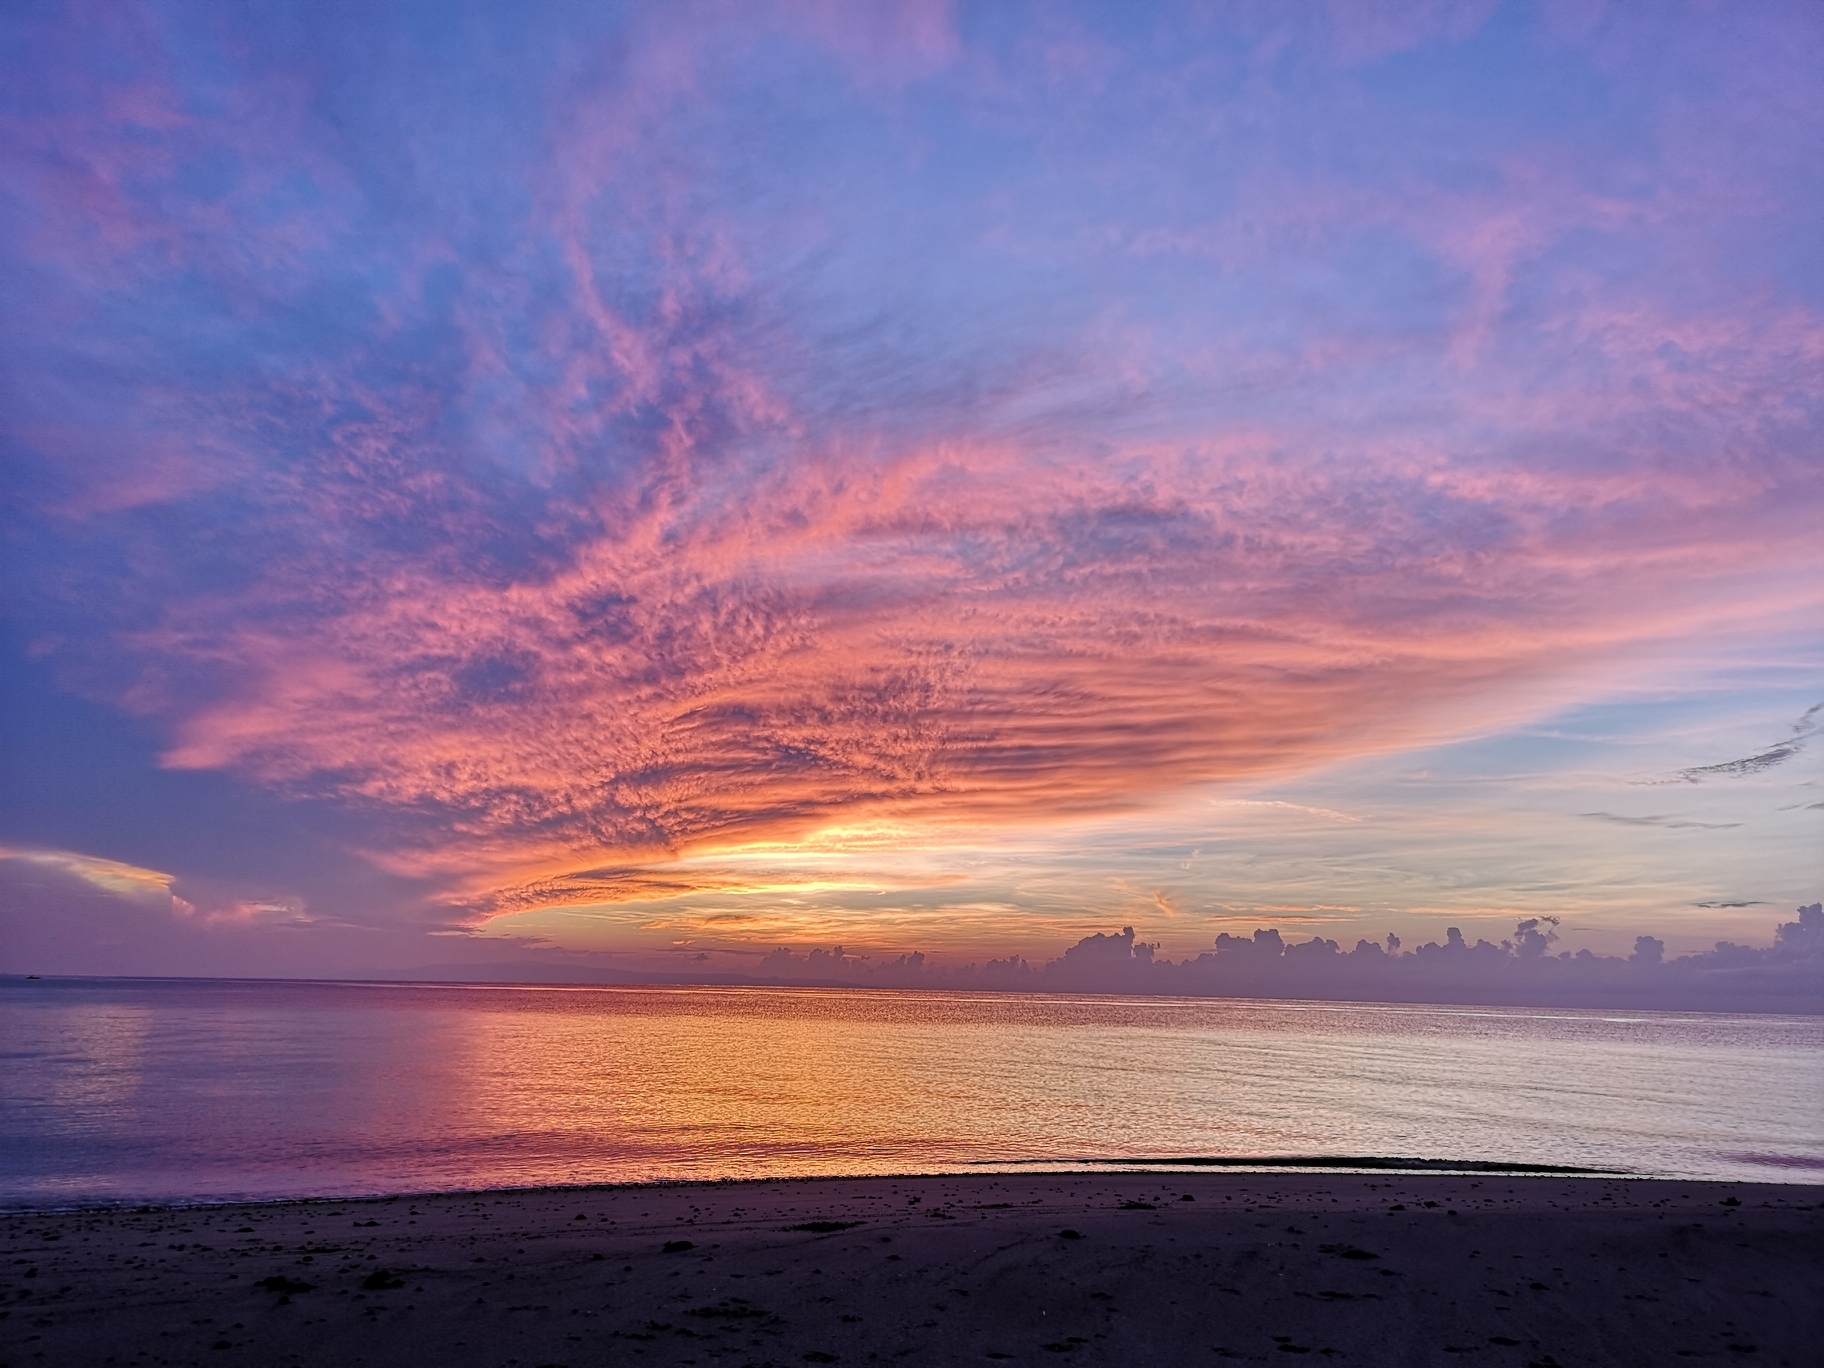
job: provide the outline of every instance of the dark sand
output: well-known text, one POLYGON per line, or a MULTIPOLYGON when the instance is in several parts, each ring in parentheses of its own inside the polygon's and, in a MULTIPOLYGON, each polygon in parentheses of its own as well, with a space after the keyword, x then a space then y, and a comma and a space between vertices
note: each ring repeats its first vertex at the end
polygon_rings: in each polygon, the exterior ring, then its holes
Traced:
POLYGON ((4 1216, 0 1364, 546 1365, 1083 1363, 1107 1364, 1332 1361, 1360 1364, 1543 1365, 1824 1364, 1824 1191, 1813 1187, 1557 1178, 1134 1172, 1118 1174, 787 1181, 4 1216))

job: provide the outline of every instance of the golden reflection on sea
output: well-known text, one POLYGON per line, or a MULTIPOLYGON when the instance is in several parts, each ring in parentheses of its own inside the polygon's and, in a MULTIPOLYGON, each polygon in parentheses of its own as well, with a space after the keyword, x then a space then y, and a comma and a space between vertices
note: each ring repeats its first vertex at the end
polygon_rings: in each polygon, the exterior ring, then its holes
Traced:
POLYGON ((989 994, 733 988, 539 988, 65 980, 0 988, 0 1025, 11 1043, 0 1100, 7 1199, 287 1196, 568 1183, 953 1169, 976 1164, 1184 1155, 1387 1154, 1617 1167, 1648 1173, 1799 1179, 1824 1173, 1816 1068, 1824 1024, 1812 1018, 989 994))

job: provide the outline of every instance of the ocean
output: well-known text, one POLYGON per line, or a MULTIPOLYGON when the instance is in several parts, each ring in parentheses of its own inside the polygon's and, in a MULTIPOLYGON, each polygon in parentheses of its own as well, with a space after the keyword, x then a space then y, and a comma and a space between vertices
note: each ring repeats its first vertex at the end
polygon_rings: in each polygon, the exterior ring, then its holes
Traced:
POLYGON ((0 1205, 17 1207, 357 1195, 539 1185, 1023 1168, 1119 1159, 1379 1155, 1597 1167, 1655 1176, 1824 1183, 1824 1019, 1807 1017, 831 989, 469 986, 179 980, 0 979, 0 1205))

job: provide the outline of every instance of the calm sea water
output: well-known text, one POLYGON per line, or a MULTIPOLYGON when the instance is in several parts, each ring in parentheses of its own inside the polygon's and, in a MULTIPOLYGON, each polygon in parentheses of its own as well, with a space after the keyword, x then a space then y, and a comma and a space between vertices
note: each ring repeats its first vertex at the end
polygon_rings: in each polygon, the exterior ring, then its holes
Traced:
POLYGON ((986 1163, 1184 1155, 1379 1154, 1617 1167, 1651 1175, 1824 1182, 1824 1021, 1816 1018, 830 990, 394 986, 294 983, 17 980, 0 982, 0 1205, 332 1195, 671 1178, 955 1170, 986 1163))

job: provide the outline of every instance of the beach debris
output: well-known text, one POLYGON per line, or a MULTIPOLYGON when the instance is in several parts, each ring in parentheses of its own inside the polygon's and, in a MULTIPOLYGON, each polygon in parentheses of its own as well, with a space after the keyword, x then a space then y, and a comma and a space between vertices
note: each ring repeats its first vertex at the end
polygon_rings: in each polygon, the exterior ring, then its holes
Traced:
POLYGON ((1335 1255, 1342 1258, 1356 1260, 1375 1260, 1379 1258, 1377 1254, 1349 1244, 1324 1244, 1319 1247, 1321 1252, 1335 1255))
POLYGON ((398 1289, 404 1286, 403 1279, 395 1276, 383 1267, 372 1272, 361 1281, 362 1289, 373 1291, 398 1289))
POLYGON ((817 1233, 830 1233, 857 1227, 865 1223, 857 1221, 813 1220, 785 1227, 786 1231, 817 1233))
POLYGON ((666 1241, 662 1248, 662 1253, 677 1253, 690 1250, 695 1247, 692 1241, 685 1240, 666 1241))
POLYGON ((686 1310, 684 1314, 707 1319, 738 1319, 761 1318, 768 1316, 768 1312, 750 1305, 743 1298, 726 1298, 716 1304, 686 1310))
POLYGON ((253 1284, 258 1288, 282 1294, 287 1296, 314 1290, 314 1285, 279 1274, 274 1274, 253 1284))
POLYGON ((1070 1228, 1066 1228, 1060 1231, 1060 1238, 1068 1240, 1077 1240, 1083 1238, 1082 1234, 1077 1230, 1070 1228))

